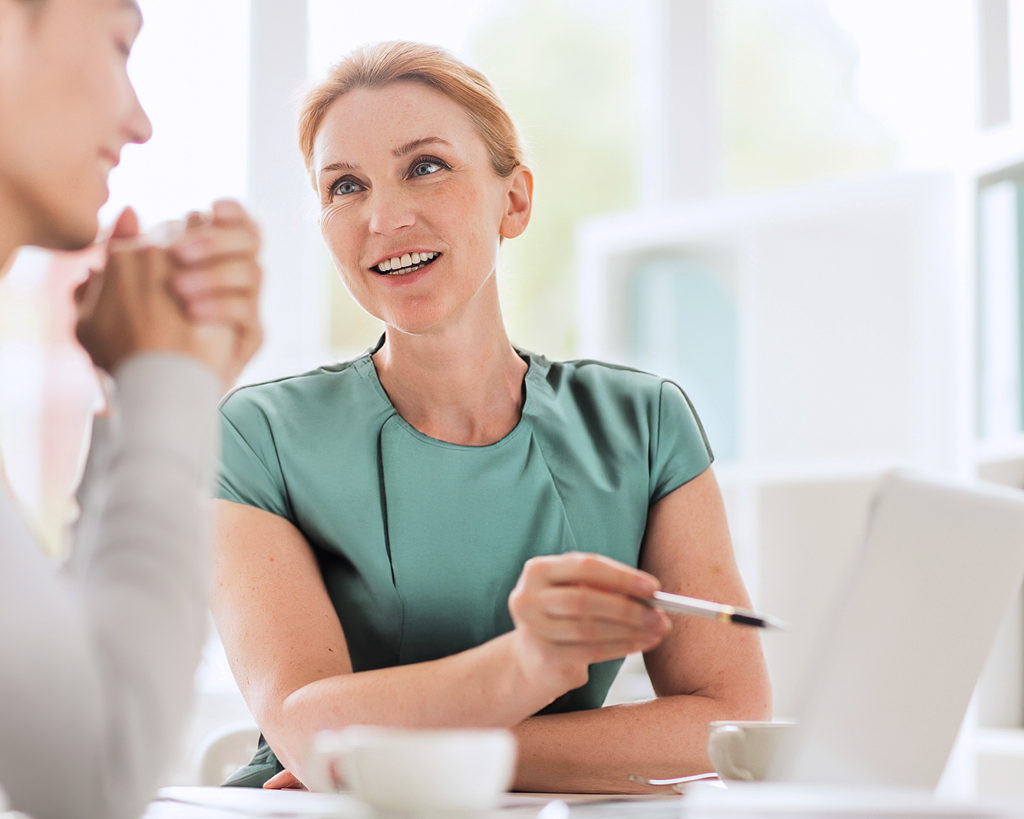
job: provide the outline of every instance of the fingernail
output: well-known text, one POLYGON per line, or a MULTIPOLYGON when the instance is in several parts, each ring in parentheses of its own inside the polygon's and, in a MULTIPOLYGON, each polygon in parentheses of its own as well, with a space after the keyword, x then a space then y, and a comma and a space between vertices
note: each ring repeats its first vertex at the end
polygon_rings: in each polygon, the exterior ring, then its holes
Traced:
POLYGON ((212 208, 215 217, 228 218, 237 218, 242 212, 242 207, 237 201, 230 199, 222 199, 214 202, 212 208))

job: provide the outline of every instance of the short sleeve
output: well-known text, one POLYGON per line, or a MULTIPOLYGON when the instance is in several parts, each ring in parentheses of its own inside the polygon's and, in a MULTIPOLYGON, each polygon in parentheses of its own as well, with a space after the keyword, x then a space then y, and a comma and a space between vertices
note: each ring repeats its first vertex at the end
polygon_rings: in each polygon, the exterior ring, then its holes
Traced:
POLYGON ((221 434, 221 464, 216 486, 216 497, 260 508, 291 520, 291 506, 280 467, 270 418, 256 402, 248 399, 244 392, 236 392, 223 401, 220 410, 221 434))
POLYGON ((692 404, 682 389, 672 381, 661 382, 656 428, 652 440, 653 451, 651 461, 650 490, 650 503, 655 503, 676 489, 704 472, 711 464, 714 458, 703 427, 692 404))

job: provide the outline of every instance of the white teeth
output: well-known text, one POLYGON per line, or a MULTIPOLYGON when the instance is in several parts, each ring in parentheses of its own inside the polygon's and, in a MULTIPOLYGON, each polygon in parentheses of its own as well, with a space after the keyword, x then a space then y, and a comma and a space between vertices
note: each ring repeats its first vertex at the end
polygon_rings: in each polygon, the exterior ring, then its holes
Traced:
POLYGON ((379 263, 377 267, 380 272, 399 274, 411 272, 416 269, 421 265, 433 260, 438 254, 435 252, 414 252, 404 254, 400 257, 393 257, 379 263))

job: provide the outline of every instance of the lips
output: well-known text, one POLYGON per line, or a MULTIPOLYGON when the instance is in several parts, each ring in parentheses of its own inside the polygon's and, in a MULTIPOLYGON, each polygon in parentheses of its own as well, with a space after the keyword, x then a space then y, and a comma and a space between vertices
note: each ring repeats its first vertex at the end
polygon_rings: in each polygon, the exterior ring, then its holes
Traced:
POLYGON ((119 153, 104 149, 100 151, 100 158, 110 163, 112 168, 117 166, 119 163, 119 153))

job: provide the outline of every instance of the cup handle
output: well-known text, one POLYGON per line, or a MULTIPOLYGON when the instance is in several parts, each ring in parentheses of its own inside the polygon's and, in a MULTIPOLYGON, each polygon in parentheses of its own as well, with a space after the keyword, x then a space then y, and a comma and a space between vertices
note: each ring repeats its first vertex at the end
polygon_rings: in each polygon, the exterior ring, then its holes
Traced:
POLYGON ((342 762, 347 750, 346 745, 337 735, 329 735, 318 737, 307 759, 305 770, 305 783, 311 791, 326 793, 335 793, 346 789, 346 782, 341 770, 342 762))
POLYGON ((717 728, 716 737, 721 738, 717 741, 725 748, 730 769, 727 773, 731 778, 746 781, 754 781, 755 777, 753 773, 747 769, 736 764, 736 755, 734 751, 738 745, 742 743, 745 734, 742 727, 734 725, 725 725, 717 728))

